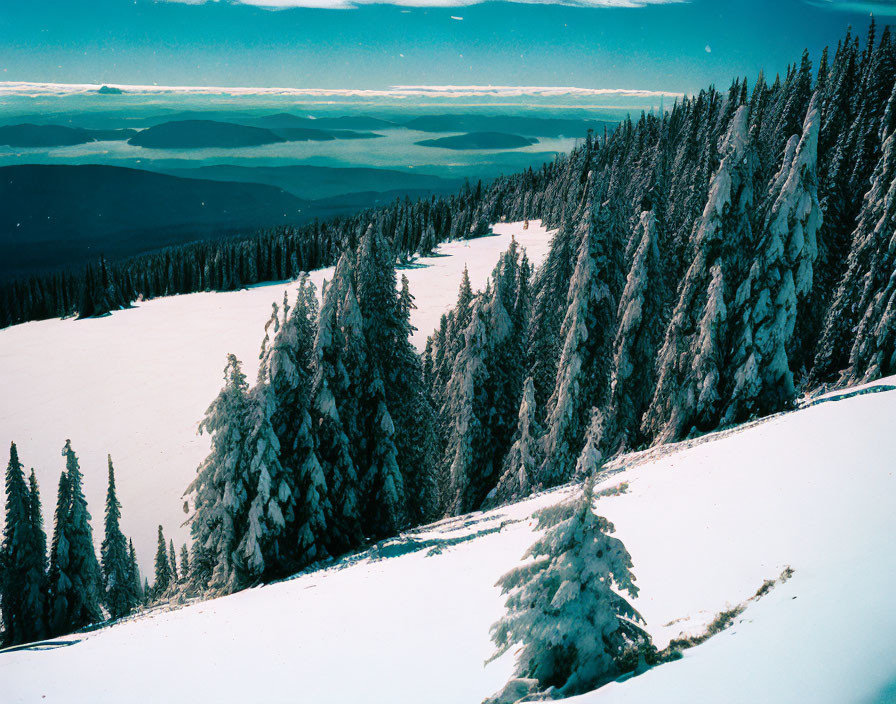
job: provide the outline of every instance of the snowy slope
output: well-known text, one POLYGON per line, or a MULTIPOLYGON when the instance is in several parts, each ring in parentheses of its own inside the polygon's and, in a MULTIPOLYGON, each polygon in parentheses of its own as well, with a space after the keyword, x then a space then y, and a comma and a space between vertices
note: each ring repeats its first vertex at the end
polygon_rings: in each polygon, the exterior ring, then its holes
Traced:
MULTIPOLYGON (((5 400, 0 407, 0 449, 3 453, 14 440, 25 468, 35 467, 42 495, 46 526, 51 532, 57 482, 64 465, 59 451, 70 437, 83 469, 85 493, 92 512, 95 537, 100 542, 107 479, 106 454, 111 453, 115 466, 119 500, 123 503, 122 530, 133 539, 143 570, 151 571, 159 523, 178 546, 187 539, 181 495, 210 447, 207 436, 196 436, 197 424, 222 385, 226 354, 232 352, 243 361, 248 380, 256 379, 259 348, 273 301, 281 302, 286 289, 293 295, 296 287, 288 281, 231 293, 201 293, 152 300, 101 319, 77 321, 72 319, 34 322, 0 330, 0 384, 5 400)), ((463 268, 467 264, 474 289, 482 287, 514 234, 536 265, 545 257, 551 235, 535 221, 524 231, 522 223, 495 225, 496 236, 441 245, 438 256, 419 260, 414 268, 405 269, 417 307, 412 319, 418 330, 413 340, 421 349, 442 314, 455 304, 463 268)), ((332 269, 313 271, 312 278, 318 289, 332 269)))
MULTIPOLYGON (((896 527, 896 390, 830 401, 728 432, 624 458, 598 489, 628 483, 627 492, 598 500, 598 512, 610 518, 631 553, 641 594, 634 602, 660 646, 681 633, 698 633, 717 613, 751 597, 764 580, 777 577, 786 565, 794 569, 793 577, 747 607, 731 629, 686 652, 683 659, 570 701, 577 704, 682 702, 707 703, 806 702, 840 704, 892 701, 896 669, 894 656, 896 555, 891 546, 896 527)), ((487 629, 503 609, 503 599, 493 585, 533 540, 531 512, 561 499, 569 489, 561 489, 503 509, 447 521, 389 542, 371 556, 275 585, 61 639, 73 645, 50 650, 0 653, 0 680, 4 703, 27 702, 307 702, 317 704, 476 704, 501 686, 511 672, 513 653, 483 668, 491 649, 487 629)))

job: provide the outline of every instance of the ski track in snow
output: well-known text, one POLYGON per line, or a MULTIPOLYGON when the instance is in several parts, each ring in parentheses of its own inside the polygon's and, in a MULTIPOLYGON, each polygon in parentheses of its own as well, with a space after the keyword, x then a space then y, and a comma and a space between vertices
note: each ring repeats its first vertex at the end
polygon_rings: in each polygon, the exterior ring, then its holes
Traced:
MULTIPOLYGON (((256 379, 260 346, 273 303, 281 303, 285 289, 294 300, 295 282, 276 282, 234 292, 189 294, 150 300, 103 318, 77 321, 73 319, 32 322, 0 330, 0 383, 5 400, 0 409, 0 444, 4 453, 14 440, 26 469, 35 468, 41 492, 46 530, 51 534, 59 474, 65 466, 60 450, 68 437, 79 456, 97 549, 101 541, 107 479, 106 455, 111 453, 122 510, 121 528, 134 542, 142 570, 151 577, 159 524, 178 547, 189 538, 181 496, 210 448, 208 436, 197 436, 197 425, 222 385, 227 353, 236 353, 251 384, 256 379)), ((439 256, 420 259, 397 275, 407 274, 417 307, 411 318, 417 329, 412 342, 421 350, 443 314, 455 305, 465 263, 474 289, 483 288, 499 257, 515 235, 536 266, 546 256, 551 234, 533 220, 525 231, 522 223, 501 223, 494 226, 494 236, 440 245, 439 256)), ((322 281, 332 275, 332 267, 310 273, 319 295, 322 281)), ((0 500, 0 520, 6 511, 0 500)))
MULTIPOLYGON (((892 653, 896 611, 891 593, 896 571, 892 542, 896 521, 892 508, 896 487, 896 392, 885 391, 812 406, 735 432, 718 433, 697 444, 682 443, 645 462, 633 455, 598 485, 595 492, 627 481, 627 493, 598 499, 596 510, 611 520, 632 556, 640 594, 634 602, 660 647, 678 635, 699 633, 718 613, 751 598, 766 579, 774 579, 789 565, 794 576, 749 605, 729 629, 685 653, 683 659, 570 700, 571 704, 741 703, 838 704, 891 701, 896 668, 892 653)), ((489 627, 503 611, 503 598, 493 585, 500 575, 515 565, 534 538, 532 512, 569 495, 569 486, 494 511, 447 519, 384 542, 374 551, 287 581, 171 611, 157 611, 96 631, 63 638, 68 647, 0 653, 4 703, 33 702, 286 702, 398 704, 476 704, 502 686, 512 671, 513 651, 486 667, 482 663, 490 654, 489 627), (442 551, 399 549, 413 542, 442 543, 442 551)))

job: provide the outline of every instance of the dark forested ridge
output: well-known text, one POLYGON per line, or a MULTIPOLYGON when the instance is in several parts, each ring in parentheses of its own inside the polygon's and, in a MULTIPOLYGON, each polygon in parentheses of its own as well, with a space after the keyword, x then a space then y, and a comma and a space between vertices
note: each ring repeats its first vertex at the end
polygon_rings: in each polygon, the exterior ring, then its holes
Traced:
MULTIPOLYGON (((465 189, 450 197, 407 202, 303 228, 281 228, 240 239, 175 248, 111 265, 101 262, 80 277, 38 278, 3 289, 3 323, 64 312, 98 315, 143 296, 234 288, 258 281, 299 277, 303 270, 337 264, 320 302, 307 278, 274 310, 264 331, 259 376, 252 385, 232 354, 226 360, 223 387, 199 425, 213 447, 189 489, 193 543, 188 572, 171 581, 176 562, 160 531, 155 599, 180 591, 224 593, 287 573, 436 517, 506 502, 594 472, 615 453, 694 435, 790 408, 798 395, 824 384, 864 382, 896 371, 896 47, 887 28, 878 39, 873 22, 865 45, 850 34, 813 69, 807 54, 774 82, 735 80, 725 92, 710 88, 677 103, 669 112, 625 123, 542 168, 465 189), (501 257, 484 290, 475 293, 464 275, 456 306, 442 320, 420 356, 410 344, 413 297, 395 264, 448 238, 476 237, 499 219, 539 219, 556 230, 546 262, 535 272, 516 241, 501 257)), ((70 506, 63 528, 83 533, 76 458, 67 444, 70 468, 60 484, 60 506, 70 506)), ((7 474, 21 515, 27 515, 25 480, 13 452, 7 474)), ((67 625, 95 619, 88 582, 88 599, 67 625)), ((84 556, 82 581, 97 572, 84 556)), ((18 560, 24 568, 34 559, 30 547, 18 560)), ((123 536, 113 552, 123 556, 123 536)))

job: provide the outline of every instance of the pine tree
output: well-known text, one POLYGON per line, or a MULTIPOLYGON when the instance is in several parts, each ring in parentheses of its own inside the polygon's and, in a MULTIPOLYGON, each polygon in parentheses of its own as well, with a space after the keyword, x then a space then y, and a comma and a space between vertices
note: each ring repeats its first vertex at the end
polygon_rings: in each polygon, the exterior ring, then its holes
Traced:
POLYGON ((82 489, 82 475, 77 457, 71 446, 71 442, 67 440, 62 452, 66 460, 66 473, 68 482, 69 500, 67 523, 68 553, 68 576, 72 584, 68 595, 67 630, 77 630, 100 620, 102 616, 100 609, 100 590, 102 582, 102 575, 96 557, 90 523, 91 518, 82 489))
POLYGON ((732 307, 735 334, 732 367, 733 386, 721 423, 729 423, 745 419, 754 414, 765 414, 779 410, 796 395, 788 354, 798 315, 798 305, 812 290, 813 264, 817 255, 816 234, 821 218, 817 192, 816 164, 819 121, 817 98, 813 98, 805 118, 801 137, 794 136, 789 140, 781 167, 773 182, 769 199, 771 203, 758 244, 758 254, 745 280, 738 288, 732 307))
POLYGON ((59 481, 54 521, 54 530, 50 552, 50 563, 48 575, 48 631, 50 635, 60 635, 69 631, 69 609, 73 600, 72 589, 73 585, 70 575, 71 562, 70 557, 70 520, 71 492, 68 472, 62 471, 59 481))
POLYGON ((713 428, 718 424, 722 394, 726 381, 723 377, 726 356, 729 350, 728 308, 732 303, 743 266, 741 249, 752 241, 751 215, 756 162, 748 128, 747 106, 740 106, 731 120, 721 145, 722 159, 712 182, 709 198, 694 231, 694 256, 679 290, 679 296, 657 359, 657 384, 641 428, 645 437, 658 441, 677 439, 688 433, 695 426, 700 429, 713 428))
POLYGON ((395 425, 390 407, 393 403, 396 408, 403 402, 398 393, 398 375, 402 369, 400 363, 400 347, 406 340, 406 330, 401 320, 394 264, 394 254, 378 223, 369 226, 359 245, 358 284, 358 301, 363 322, 368 364, 362 388, 360 421, 366 443, 363 451, 357 454, 356 465, 366 466, 366 472, 360 477, 363 490, 362 511, 364 527, 372 536, 381 537, 393 534, 407 523, 407 510, 404 481, 394 437, 405 433, 408 428, 395 425))
POLYGON ((134 587, 131 557, 126 539, 120 528, 121 506, 117 498, 113 464, 110 455, 108 461, 108 485, 105 518, 105 534, 101 549, 101 559, 104 593, 104 602, 112 618, 117 619, 129 614, 139 600, 134 587))
POLYGON ((327 516, 330 512, 329 487, 317 454, 317 445, 311 413, 311 389, 314 358, 314 341, 319 327, 316 291, 307 277, 303 277, 295 305, 287 319, 284 303, 284 322, 275 342, 270 374, 271 386, 278 400, 279 408, 273 419, 282 448, 281 460, 291 476, 294 508, 285 515, 290 526, 285 537, 291 547, 286 552, 294 565, 303 566, 314 560, 326 557, 327 516))
POLYGON ((45 548, 40 513, 39 497, 32 470, 32 489, 26 484, 23 468, 19 460, 16 446, 13 442, 10 447, 10 457, 6 473, 6 523, 0 548, 0 612, 3 628, 3 643, 10 645, 39 639, 44 633, 42 590, 45 578, 45 548))
POLYGON ((536 416, 536 404, 533 378, 529 376, 525 381, 518 416, 518 423, 515 439, 506 457, 501 477, 494 491, 490 496, 490 503, 494 505, 510 502, 524 498, 535 488, 534 481, 541 462, 540 431, 536 416))
POLYGON ((163 529, 161 525, 158 528, 158 540, 157 551, 155 559, 155 577, 153 587, 153 599, 158 600, 163 598, 170 587, 172 578, 170 561, 163 533, 163 529))
POLYGON ((569 285, 567 313, 561 328, 562 350, 553 393, 548 402, 543 447, 545 458, 539 471, 539 483, 546 487, 557 485, 571 476, 585 429, 588 411, 592 405, 605 403, 609 385, 612 343, 621 274, 620 252, 622 247, 614 212, 610 204, 593 206, 590 193, 580 212, 580 242, 575 270, 569 285))
POLYGON ((397 369, 394 395, 400 401, 395 407, 395 423, 397 428, 395 436, 396 451, 403 473, 410 522, 414 524, 425 523, 436 518, 439 506, 439 491, 437 473, 437 459, 434 455, 435 431, 432 410, 426 397, 422 362, 410 340, 416 329, 411 323, 411 312, 416 308, 407 277, 402 275, 399 299, 399 314, 402 330, 396 345, 396 363, 397 369))
POLYGON ((173 540, 172 538, 169 542, 168 558, 170 569, 170 583, 172 587, 179 583, 180 579, 173 540))
POLYGON ((189 550, 186 544, 183 544, 180 553, 180 566, 179 579, 181 584, 185 584, 189 582, 190 574, 189 550))
POLYGON ((327 529, 326 542, 329 550, 337 554, 360 542, 360 500, 357 489, 358 480, 351 452, 351 443, 344 427, 339 407, 350 402, 350 379, 344 364, 344 345, 338 317, 342 294, 349 295, 350 284, 347 258, 344 254, 336 268, 336 276, 324 289, 320 320, 314 344, 315 369, 312 384, 313 415, 318 443, 317 453, 328 481, 331 514, 326 521, 327 529))
POLYGON ((600 449, 605 432, 604 428, 605 424, 604 415, 598 408, 592 408, 591 417, 585 436, 583 448, 577 459, 575 473, 576 478, 586 480, 594 478, 603 465, 604 458, 600 449))
POLYGON ((581 493, 572 499, 536 512, 539 530, 547 530, 526 552, 522 559, 535 558, 503 575, 498 584, 507 598, 507 614, 492 627, 492 638, 498 648, 493 659, 522 642, 516 665, 516 676, 536 679, 542 688, 555 687, 563 695, 577 694, 597 687, 617 677, 633 664, 633 654, 649 650, 650 637, 642 627, 643 619, 619 592, 637 596, 630 555, 620 540, 611 536, 615 529, 610 522, 594 513, 592 481, 587 479, 581 493))
POLYGON ((662 341, 663 323, 664 282, 656 219, 653 211, 642 211, 632 239, 636 246, 626 283, 617 310, 618 327, 615 338, 607 417, 602 440, 603 447, 609 452, 635 447, 643 441, 640 431, 641 418, 649 405, 655 380, 654 365, 658 348, 662 341))
POLYGON ((447 390, 447 415, 450 419, 449 436, 447 451, 444 458, 449 479, 447 502, 449 513, 455 515, 469 511, 475 507, 476 499, 473 481, 477 467, 477 458, 483 455, 485 431, 477 412, 483 407, 484 383, 487 375, 486 362, 489 350, 487 333, 483 318, 482 301, 478 298, 473 306, 471 320, 465 331, 465 346, 457 356, 447 390))
POLYGON ((136 554, 132 540, 129 540, 128 548, 129 552, 129 572, 131 583, 131 588, 135 597, 134 607, 144 602, 146 595, 140 577, 140 572, 136 554))
POLYGON ((222 592, 241 588, 233 556, 239 544, 241 532, 246 523, 248 463, 244 447, 248 429, 248 414, 247 385, 238 360, 234 355, 228 355, 228 362, 224 372, 225 385, 207 410, 198 430, 212 434, 212 451, 198 469, 196 478, 186 491, 193 494, 194 512, 190 520, 194 549, 193 568, 198 588, 222 592))
POLYGON ((44 526, 40 493, 34 469, 32 468, 29 475, 29 520, 31 527, 32 551, 33 560, 26 578, 26 584, 22 591, 24 608, 31 614, 34 627, 32 639, 43 638, 47 631, 47 594, 48 590, 47 573, 47 540, 44 526))

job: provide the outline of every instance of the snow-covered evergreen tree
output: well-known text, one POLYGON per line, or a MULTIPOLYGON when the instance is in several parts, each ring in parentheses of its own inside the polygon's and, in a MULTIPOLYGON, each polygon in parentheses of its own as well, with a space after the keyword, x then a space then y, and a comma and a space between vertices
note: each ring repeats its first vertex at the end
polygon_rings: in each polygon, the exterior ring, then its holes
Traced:
POLYGON ((121 506, 117 497, 113 464, 110 455, 108 461, 108 485, 105 512, 105 532, 101 550, 101 564, 102 568, 105 605, 113 619, 121 618, 131 612, 138 600, 134 587, 131 558, 126 539, 120 528, 121 506))
POLYGON ((189 581, 190 573, 189 550, 185 542, 182 546, 180 553, 180 565, 179 580, 181 584, 185 584, 189 581))
POLYGON ((171 568, 169 556, 163 532, 163 528, 160 524, 158 528, 158 536, 157 549, 155 559, 155 577, 153 587, 153 595, 155 599, 162 599, 171 585, 172 581, 171 568))
POLYGON ((539 471, 539 483, 546 487, 557 485, 571 476, 581 444, 590 407, 605 404, 609 386, 612 345, 621 276, 621 260, 622 243, 613 206, 609 203, 595 205, 592 200, 593 194, 589 194, 579 213, 580 242, 575 270, 569 284, 566 315, 561 328, 562 349, 553 393, 548 401, 543 444, 544 460, 539 471))
POLYGON ((328 483, 330 515, 326 517, 327 532, 325 539, 328 549, 335 555, 360 542, 360 498, 358 492, 358 479, 352 455, 351 443, 342 423, 339 398, 345 404, 350 403, 350 379, 343 363, 343 340, 338 321, 341 295, 344 291, 354 299, 353 291, 349 293, 350 283, 339 278, 349 276, 348 263, 343 256, 336 271, 336 278, 324 287, 320 320, 314 344, 315 365, 311 391, 313 420, 318 444, 317 453, 328 483))
POLYGON ((734 380, 722 419, 723 424, 746 419, 752 415, 773 412, 792 400, 795 394, 793 375, 788 358, 788 352, 796 323, 799 303, 811 292, 813 280, 813 264, 817 255, 816 234, 821 219, 816 172, 819 117, 817 98, 813 98, 805 117, 801 137, 794 136, 788 142, 780 169, 773 180, 769 199, 771 205, 759 238, 757 255, 746 278, 739 286, 732 307, 732 324, 735 329, 733 359, 727 372, 734 380))
POLYGON ((447 503, 450 514, 458 514, 472 510, 475 506, 473 479, 478 469, 477 459, 483 455, 484 433, 482 421, 477 415, 477 410, 483 406, 481 399, 484 394, 484 382, 487 376, 486 362, 489 350, 487 331, 484 323, 481 299, 477 299, 473 306, 470 322, 465 332, 465 346, 457 356, 447 391, 447 414, 450 419, 449 440, 444 460, 448 469, 449 483, 447 503))
POLYGON ((748 106, 741 105, 734 113, 720 147, 722 158, 711 184, 708 200, 695 229, 693 240, 694 256, 679 290, 679 296, 657 360, 657 386, 642 425, 645 436, 657 440, 675 439, 687 434, 692 427, 711 428, 718 424, 725 361, 729 346, 728 312, 743 264, 743 249, 752 242, 753 189, 756 161, 749 133, 748 106))
POLYGON ((3 642, 8 645, 36 640, 44 636, 44 598, 43 591, 45 587, 45 539, 41 522, 39 497, 33 469, 31 473, 31 488, 26 484, 23 467, 19 460, 16 444, 12 443, 10 447, 10 456, 5 478, 6 495, 4 539, 0 545, 0 613, 3 629, 3 642))
POLYGON ((605 423, 604 414, 597 408, 593 408, 591 412, 591 418, 585 435, 584 444, 576 462, 575 477, 586 480, 594 477, 603 465, 604 458, 601 450, 602 440, 605 433, 605 423))
POLYGON ((29 520, 31 527, 32 548, 30 552, 33 558, 30 569, 25 577, 25 584, 22 590, 22 602, 25 608, 32 616, 31 621, 34 627, 32 639, 42 638, 47 632, 48 581, 47 568, 47 538, 44 526, 40 493, 34 469, 32 468, 29 475, 29 520))
MULTIPOLYGON (((401 319, 392 249, 378 223, 369 226, 359 245, 359 256, 357 274, 359 307, 363 322, 367 356, 367 368, 364 373, 361 398, 360 426, 364 441, 356 455, 356 464, 364 469, 360 477, 363 490, 362 511, 365 532, 378 537, 392 534, 399 528, 404 526, 407 519, 407 506, 401 464, 407 457, 399 457, 395 438, 409 431, 408 423, 413 421, 402 414, 396 418, 390 407, 401 410, 398 377, 403 370, 401 349, 407 342, 407 330, 401 319)), ((344 331, 347 348, 353 346, 350 337, 344 331)))
POLYGON ((47 623, 49 635, 60 635, 69 631, 69 606, 72 600, 72 581, 69 574, 70 568, 70 531, 69 522, 71 499, 70 485, 67 472, 63 471, 60 476, 57 493, 57 499, 54 518, 54 530, 51 545, 48 578, 48 614, 47 623))
POLYGON ((504 575, 498 583, 507 597, 505 616, 492 626, 492 637, 497 647, 495 658, 521 643, 515 670, 515 676, 536 679, 543 688, 554 687, 564 696, 590 690, 619 676, 624 661, 631 661, 632 653, 649 648, 650 638, 642 627, 643 619, 620 593, 637 596, 631 558, 620 539, 611 536, 615 529, 610 522, 594 513, 592 481, 587 479, 580 494, 565 502, 541 510, 535 514, 538 529, 546 531, 522 556, 527 562, 504 575))
POLYGON ((170 569, 170 587, 176 587, 180 580, 180 577, 178 569, 177 558, 174 546, 173 539, 169 540, 168 558, 170 569))
POLYGON ((190 520, 195 553, 193 561, 195 574, 200 580, 197 586, 218 591, 230 591, 240 587, 234 555, 239 544, 242 528, 246 525, 249 465, 245 450, 245 442, 248 435, 248 415, 247 384, 239 362, 234 355, 229 355, 224 375, 225 385, 210 406, 199 426, 199 431, 211 434, 211 452, 199 467, 196 478, 187 489, 187 493, 193 495, 194 512, 190 520))
POLYGON ((362 485, 366 498, 364 514, 364 527, 367 534, 376 537, 392 536, 407 523, 407 508, 404 481, 399 468, 397 452, 394 441, 395 428, 386 403, 384 386, 378 376, 374 376, 369 385, 365 402, 368 408, 375 409, 372 416, 367 441, 369 447, 367 471, 362 478, 362 485))
POLYGON ((514 442, 507 454, 500 479, 490 498, 490 503, 494 505, 511 502, 526 497, 535 487, 534 482, 541 459, 540 430, 537 420, 533 377, 529 376, 525 381, 518 416, 517 430, 514 442))
POLYGON ((96 556, 90 522, 91 518, 82 489, 82 475, 77 457, 71 446, 71 441, 67 439, 62 454, 66 459, 66 470, 68 489, 68 511, 66 531, 68 559, 67 572, 70 587, 67 592, 66 631, 76 630, 101 620, 102 614, 100 609, 102 577, 96 556))
POLYGON ((416 329, 411 323, 411 312, 416 308, 407 277, 402 275, 399 299, 399 318, 403 328, 396 345, 397 374, 394 394, 398 404, 395 412, 398 416, 397 427, 403 431, 395 435, 396 452, 399 460, 403 458, 402 471, 407 499, 409 519, 413 524, 420 524, 436 518, 439 507, 439 491, 435 451, 435 431, 432 410, 425 393, 423 369, 420 357, 409 340, 416 329))
POLYGON ((136 599, 134 607, 144 602, 146 596, 140 576, 139 566, 133 542, 130 538, 128 542, 129 560, 129 574, 131 582, 131 588, 136 599))
POLYGON ((643 439, 640 433, 641 418, 649 405, 655 381, 654 366, 659 345, 662 341, 663 327, 664 280, 656 219, 653 210, 642 211, 631 241, 635 244, 628 276, 617 310, 618 326, 614 343, 610 397, 602 442, 605 449, 610 452, 636 447, 643 439))

